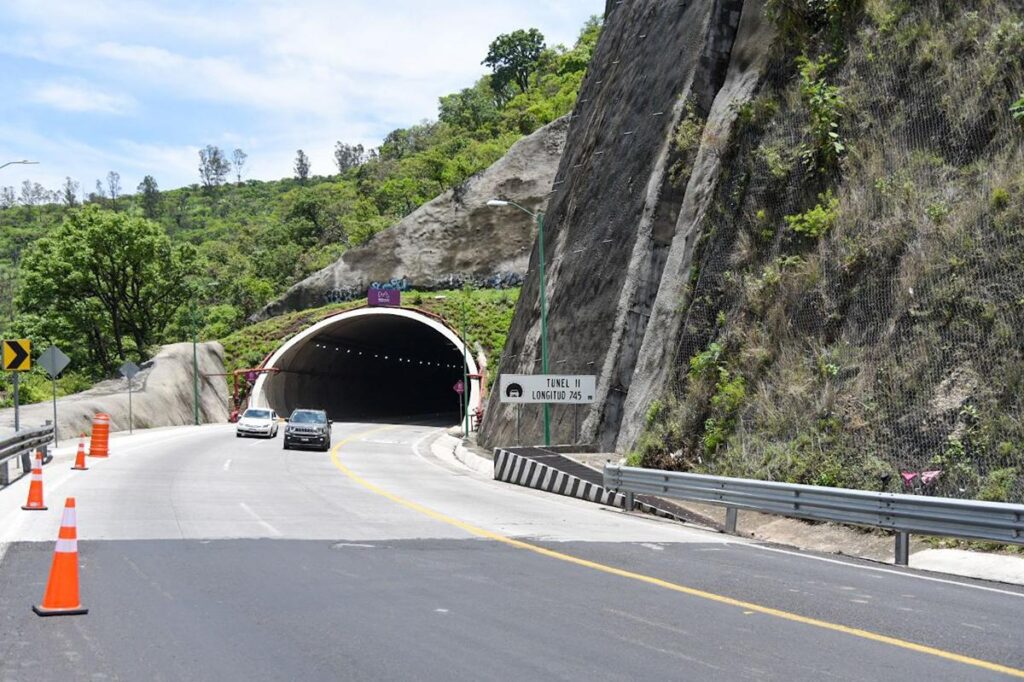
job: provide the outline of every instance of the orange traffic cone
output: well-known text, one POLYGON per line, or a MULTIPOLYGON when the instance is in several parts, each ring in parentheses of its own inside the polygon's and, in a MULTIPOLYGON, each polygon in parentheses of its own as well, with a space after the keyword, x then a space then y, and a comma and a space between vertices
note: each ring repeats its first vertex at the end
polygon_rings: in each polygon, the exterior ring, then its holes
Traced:
POLYGON ((22 510, 46 510, 47 508, 44 503, 43 494, 42 469, 42 452, 37 450, 31 474, 30 488, 26 505, 22 506, 22 510))
POLYGON ((72 468, 72 470, 87 470, 85 456, 86 458, 84 439, 86 435, 81 434, 77 452, 75 465, 72 468))
POLYGON ((75 498, 67 498, 46 590, 41 605, 31 607, 38 616, 71 615, 87 614, 88 609, 82 608, 79 594, 76 513, 75 498))

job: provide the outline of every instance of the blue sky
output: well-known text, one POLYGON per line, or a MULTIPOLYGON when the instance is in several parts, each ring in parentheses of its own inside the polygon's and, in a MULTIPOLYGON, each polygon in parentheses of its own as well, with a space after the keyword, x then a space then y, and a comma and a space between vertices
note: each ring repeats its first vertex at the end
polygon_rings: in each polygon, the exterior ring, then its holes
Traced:
POLYGON ((436 116, 437 97, 468 86, 487 70, 480 64, 493 37, 518 28, 537 27, 551 44, 571 44, 588 16, 602 13, 605 0, 227 0, 223 1, 87 0, 0 0, 0 162, 25 158, 41 162, 36 166, 10 166, 0 171, 0 185, 18 185, 27 178, 54 190, 70 175, 87 192, 112 169, 120 173, 123 190, 132 192, 145 174, 152 174, 164 190, 197 182, 198 149, 207 144, 244 149, 249 155, 247 178, 274 179, 290 175, 296 149, 302 148, 310 156, 313 174, 333 173, 332 150, 336 140, 376 146, 388 131, 436 116))

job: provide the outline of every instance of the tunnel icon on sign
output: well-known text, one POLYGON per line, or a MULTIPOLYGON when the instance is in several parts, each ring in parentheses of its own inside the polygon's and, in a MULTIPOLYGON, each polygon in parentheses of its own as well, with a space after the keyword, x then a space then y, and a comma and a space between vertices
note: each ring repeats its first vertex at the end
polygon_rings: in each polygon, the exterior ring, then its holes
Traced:
POLYGON ((511 383, 506 387, 505 392, 507 397, 522 397, 523 393, 522 386, 517 383, 511 383))

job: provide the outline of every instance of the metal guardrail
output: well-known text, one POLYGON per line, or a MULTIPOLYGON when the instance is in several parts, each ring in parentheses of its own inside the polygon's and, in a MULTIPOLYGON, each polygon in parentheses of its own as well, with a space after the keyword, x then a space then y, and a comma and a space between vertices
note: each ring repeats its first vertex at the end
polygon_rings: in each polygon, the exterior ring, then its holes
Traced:
POLYGON ((987 540, 1004 543, 1024 545, 1024 505, 854 490, 655 470, 607 464, 604 469, 604 486, 627 495, 626 509, 631 509, 634 494, 642 493, 725 506, 727 510, 726 532, 736 532, 736 511, 741 509, 806 519, 888 529, 896 532, 896 564, 907 565, 909 557, 909 535, 914 534, 987 540))
POLYGON ((0 440, 0 486, 5 486, 10 483, 9 466, 11 460, 21 456, 22 475, 31 471, 31 452, 37 448, 44 446, 54 441, 54 426, 49 422, 44 426, 33 429, 24 429, 0 440))

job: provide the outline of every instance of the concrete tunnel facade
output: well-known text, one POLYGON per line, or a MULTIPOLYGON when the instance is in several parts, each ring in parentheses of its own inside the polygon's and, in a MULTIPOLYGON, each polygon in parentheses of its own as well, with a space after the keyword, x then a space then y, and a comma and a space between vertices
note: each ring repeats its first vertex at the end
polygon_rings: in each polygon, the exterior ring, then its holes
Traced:
MULTIPOLYGON (((367 307, 344 312, 318 322, 284 343, 264 364, 266 369, 277 368, 278 373, 262 373, 253 387, 249 405, 272 408, 283 416, 298 408, 324 409, 335 421, 382 421, 431 416, 450 417, 452 424, 459 419, 459 397, 453 386, 463 379, 463 364, 471 375, 479 374, 478 363, 459 336, 439 318, 410 309, 367 307)), ((471 415, 481 402, 480 380, 470 379, 469 384, 469 410, 471 415)))

